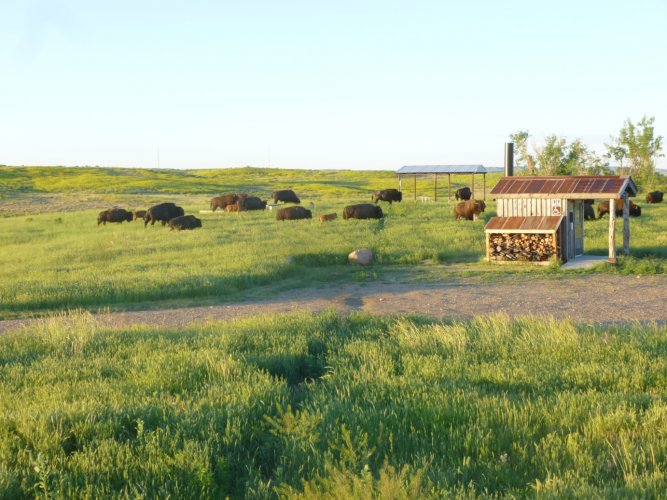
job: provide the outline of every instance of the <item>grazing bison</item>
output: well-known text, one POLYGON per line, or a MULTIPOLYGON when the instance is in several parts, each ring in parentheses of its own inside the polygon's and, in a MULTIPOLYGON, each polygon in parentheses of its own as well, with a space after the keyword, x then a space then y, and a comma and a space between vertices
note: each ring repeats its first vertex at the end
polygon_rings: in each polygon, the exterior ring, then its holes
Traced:
POLYGON ((646 202, 651 204, 656 203, 661 203, 663 200, 663 192, 659 191, 655 191, 648 193, 646 196, 646 202))
POLYGON ((248 195, 235 193, 220 196, 212 198, 210 204, 211 210, 215 212, 217 208, 225 209, 229 205, 236 204, 240 197, 244 197, 248 195))
POLYGON ((454 206, 454 212, 456 220, 462 218, 468 220, 473 220, 481 214, 485 209, 485 202, 482 200, 477 200, 471 199, 459 203, 454 206))
POLYGON ((225 206, 225 210, 227 213, 238 212, 239 206, 238 208, 238 203, 234 204, 225 206))
POLYGON ((236 202, 237 211, 264 210, 266 207, 267 202, 260 199, 260 198, 252 196, 242 197, 236 202))
MULTIPOLYGON (((597 209, 598 214, 598 218, 602 218, 605 214, 609 214, 610 210, 609 207, 610 201, 603 201, 598 204, 597 209)), ((630 201, 629 215, 635 217, 641 216, 641 207, 630 201)), ((615 214, 618 216, 622 216, 624 203, 622 199, 616 200, 615 214)))
POLYGON ((185 215, 173 218, 168 221, 168 225, 170 226, 171 230, 191 230, 202 227, 201 220, 192 215, 185 215))
POLYGON ((592 204, 587 204, 585 199, 584 206, 584 220, 596 220, 595 211, 592 204))
POLYGON ((328 214, 324 214, 319 217, 320 222, 331 221, 337 218, 337 214, 335 213, 332 213, 328 214))
POLYGON ((125 210, 126 209, 116 208, 105 210, 98 214, 97 224, 98 226, 101 224, 106 225, 106 222, 115 223, 121 223, 124 221, 132 222, 133 213, 125 210))
POLYGON ((376 204, 380 201, 385 201, 390 203, 391 205, 393 201, 402 202, 402 193, 396 189, 384 189, 386 190, 377 191, 373 193, 372 197, 372 201, 376 204))
POLYGON ((455 191, 455 199, 458 200, 470 200, 472 196, 472 193, 469 187, 464 187, 460 188, 455 191))
POLYGON ((145 227, 150 222, 152 226, 157 221, 161 221, 163 226, 166 225, 169 220, 184 215, 184 209, 170 202, 165 203, 162 203, 149 208, 144 219, 145 227))
POLYGON ((299 204, 300 200, 295 193, 291 190, 281 190, 279 191, 274 191, 271 196, 274 203, 281 201, 287 203, 294 203, 299 204))
POLYGON ((146 214, 146 210, 136 210, 134 211, 133 212, 133 220, 135 220, 140 219, 138 218, 144 219, 146 214))
POLYGON ((309 210, 299 206, 294 206, 278 209, 276 213, 276 221, 290 220, 307 219, 312 219, 312 212, 309 210))
POLYGON ((358 219, 379 219, 383 218, 383 213, 381 208, 375 205, 365 203, 367 204, 361 204, 346 206, 343 211, 343 218, 346 220, 351 218, 358 219))

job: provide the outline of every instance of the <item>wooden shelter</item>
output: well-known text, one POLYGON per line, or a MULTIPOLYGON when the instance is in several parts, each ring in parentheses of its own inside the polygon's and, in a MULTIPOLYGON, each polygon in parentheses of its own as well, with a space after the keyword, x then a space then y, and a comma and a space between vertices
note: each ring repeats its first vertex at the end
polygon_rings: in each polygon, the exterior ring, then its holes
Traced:
POLYGON ((623 252, 629 254, 630 229, 629 222, 629 196, 637 196, 637 187, 629 176, 513 176, 502 178, 491 191, 497 202, 497 216, 490 219, 485 228, 487 245, 487 261, 523 260, 537 262, 543 262, 560 258, 564 263, 584 254, 584 200, 609 200, 610 205, 609 224, 609 262, 616 263, 615 221, 616 200, 623 199, 623 252))
POLYGON ((402 176, 407 175, 412 175, 414 180, 413 188, 415 201, 417 198, 417 176, 423 176, 434 175, 435 180, 434 191, 434 201, 437 201, 438 174, 442 176, 447 175, 448 189, 448 200, 451 199, 451 176, 461 174, 471 175, 471 186, 472 196, 474 199, 475 187, 475 175, 481 174, 483 177, 483 194, 482 198, 485 199, 486 185, 485 178, 487 171, 483 165, 425 165, 421 166, 404 166, 397 170, 399 191, 402 191, 402 176))

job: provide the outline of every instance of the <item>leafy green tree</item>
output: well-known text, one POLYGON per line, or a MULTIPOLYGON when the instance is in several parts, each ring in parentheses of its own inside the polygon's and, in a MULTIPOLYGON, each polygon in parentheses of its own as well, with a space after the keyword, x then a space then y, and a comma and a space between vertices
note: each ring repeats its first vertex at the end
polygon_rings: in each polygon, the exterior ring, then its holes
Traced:
POLYGON ((637 182, 645 186, 651 184, 655 175, 655 159, 665 155, 661 154, 663 137, 654 135, 654 117, 647 118, 645 115, 635 126, 630 119, 626 120, 617 137, 611 137, 611 144, 605 144, 608 150, 607 156, 621 162, 619 166, 623 167, 623 160, 627 158, 627 167, 624 172, 633 176, 637 182))
POLYGON ((511 141, 515 144, 516 158, 517 166, 524 166, 526 175, 536 175, 536 162, 534 156, 528 152, 528 138, 531 136, 527 130, 525 131, 519 131, 509 136, 511 141))

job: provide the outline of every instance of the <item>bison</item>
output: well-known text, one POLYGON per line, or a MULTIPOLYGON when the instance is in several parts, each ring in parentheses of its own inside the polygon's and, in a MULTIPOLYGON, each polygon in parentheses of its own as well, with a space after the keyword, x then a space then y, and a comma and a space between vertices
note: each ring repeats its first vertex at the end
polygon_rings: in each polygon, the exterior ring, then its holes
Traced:
POLYGON ((236 202, 237 211, 264 210, 266 207, 267 202, 260 199, 260 198, 252 196, 242 197, 236 202))
POLYGON ((655 191, 648 193, 646 196, 646 202, 651 204, 656 203, 661 203, 663 200, 663 192, 659 191, 655 191))
POLYGON ((358 219, 379 219, 383 218, 383 213, 381 208, 375 205, 365 203, 367 204, 361 204, 346 206, 343 211, 343 218, 346 220, 351 218, 358 219))
POLYGON ((225 209, 229 205, 236 204, 240 197, 244 197, 248 195, 235 193, 220 196, 212 198, 210 204, 211 209, 214 213, 217 208, 225 209))
POLYGON ((225 207, 225 211, 228 213, 237 212, 239 208, 237 202, 236 204, 228 205, 225 207))
POLYGON ((297 206, 289 207, 278 209, 276 213, 276 221, 290 220, 307 219, 312 219, 312 212, 304 207, 297 206))
POLYGON ((169 220, 184 215, 184 209, 170 202, 162 203, 149 208, 144 219, 145 228, 149 221, 153 226, 156 221, 161 221, 163 226, 166 225, 169 220))
MULTIPOLYGON (((599 203, 597 207, 598 218, 602 218, 605 214, 609 214, 610 211, 609 206, 610 202, 607 200, 599 203)), ((635 217, 641 216, 641 207, 630 201, 629 211, 629 215, 635 217)), ((616 200, 615 211, 616 216, 622 216, 624 204, 623 199, 616 200)))
POLYGON ((201 220, 192 215, 186 215, 173 218, 168 221, 168 224, 171 230, 192 230, 196 228, 201 228, 202 224, 201 220))
POLYGON ((592 204, 588 204, 585 199, 584 206, 584 220, 596 220, 595 211, 592 204))
POLYGON ((464 187, 460 188, 455 191, 455 199, 458 200, 470 200, 472 196, 472 193, 469 187, 464 187))
POLYGON ((106 225, 106 222, 115 223, 121 223, 124 221, 132 221, 133 214, 125 209, 117 208, 113 208, 107 210, 101 211, 98 215, 97 223, 98 227, 101 224, 106 225))
POLYGON ((146 210, 136 210, 134 211, 133 212, 133 220, 135 220, 140 219, 138 218, 144 219, 146 215, 146 210))
POLYGON ((396 189, 384 189, 386 190, 377 191, 373 193, 372 197, 372 201, 376 204, 380 201, 385 201, 390 203, 391 205, 393 201, 402 202, 402 192, 396 189))
POLYGON ((459 203, 454 206, 454 212, 456 220, 462 218, 468 220, 474 220, 484 211, 486 206, 484 201, 471 199, 459 203))
POLYGON ((326 214, 320 215, 319 219, 321 223, 322 222, 331 221, 337 218, 337 214, 335 213, 329 213, 331 214, 326 214))
POLYGON ((271 196, 274 203, 281 201, 287 203, 294 203, 299 204, 300 200, 295 193, 291 190, 281 190, 279 191, 274 191, 271 196))

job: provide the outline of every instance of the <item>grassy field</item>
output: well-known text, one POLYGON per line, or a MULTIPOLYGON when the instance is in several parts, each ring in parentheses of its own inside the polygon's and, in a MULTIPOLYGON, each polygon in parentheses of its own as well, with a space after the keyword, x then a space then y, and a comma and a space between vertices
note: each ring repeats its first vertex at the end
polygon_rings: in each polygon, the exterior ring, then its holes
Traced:
MULTIPOLYGON (((496 212, 492 200, 481 221, 455 221, 452 212, 453 202, 421 203, 406 199, 402 204, 384 205, 385 220, 375 221, 336 220, 325 224, 312 220, 277 223, 271 211, 236 214, 202 214, 203 229, 179 234, 158 226, 144 228, 140 222, 96 226, 96 213, 114 203, 129 208, 144 208, 159 201, 174 200, 183 205, 187 214, 208 208, 208 201, 213 194, 242 190, 266 197, 274 188, 293 187, 306 203, 315 202, 314 215, 336 211, 340 216, 344 205, 369 201, 371 190, 396 184, 392 172, 288 171, 248 169, 205 171, 163 171, 81 168, 33 168, 0 168, 2 207, 20 206, 23 213, 0 219, 0 319, 72 308, 125 308, 150 307, 160 301, 232 300, 245 298, 269 286, 273 295, 287 288, 310 286, 317 283, 372 279, 397 266, 468 263, 475 273, 484 274, 491 267, 484 262, 484 222, 496 212), (373 249, 378 263, 368 271, 347 265, 346 254, 361 246, 373 249), (25 205, 26 200, 44 200, 44 196, 56 196, 55 212, 52 201, 25 205), (82 209, 79 203, 97 205, 95 209, 82 209)), ((644 207, 642 218, 633 220, 632 259, 624 259, 618 269, 606 272, 645 273, 664 272, 667 253, 667 204, 644 207)), ((607 219, 586 223, 586 248, 589 253, 605 255, 607 251, 607 219)), ((432 185, 426 180, 419 182, 420 193, 431 193, 432 185)), ((504 273, 525 273, 526 267, 507 267, 504 273)), ((559 269, 531 270, 531 274, 560 273, 559 269)), ((498 176, 489 176, 488 189, 498 176)))
POLYGON ((416 318, 375 318, 363 315, 340 316, 333 312, 316 315, 271 316, 208 325, 177 331, 146 327, 106 330, 84 312, 50 319, 0 339, 0 498, 150 497, 195 498, 204 497, 401 498, 486 497, 492 495, 562 497, 660 497, 667 487, 667 376, 667 328, 661 327, 586 328, 542 319, 510 320, 504 317, 483 317, 463 323, 434 322, 416 318))

